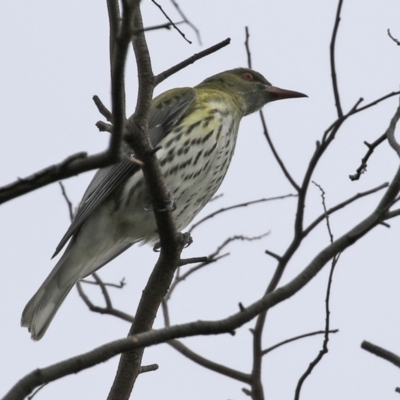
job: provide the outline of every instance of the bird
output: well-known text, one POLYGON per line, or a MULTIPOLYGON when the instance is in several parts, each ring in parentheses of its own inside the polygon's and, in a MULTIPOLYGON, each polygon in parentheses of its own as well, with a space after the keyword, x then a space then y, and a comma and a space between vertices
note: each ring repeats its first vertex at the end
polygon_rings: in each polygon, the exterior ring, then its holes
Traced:
MULTIPOLYGON (((178 232, 182 231, 213 197, 223 181, 234 153, 240 122, 242 118, 259 110, 268 103, 283 99, 308 97, 302 93, 273 86, 263 75, 249 68, 235 68, 209 77, 196 86, 171 89, 153 99, 149 114, 148 131, 152 146, 160 148, 156 153, 169 191, 174 204, 173 214, 178 232)), ((139 163, 133 161, 134 154, 126 142, 122 146, 122 159, 115 164, 97 171, 85 192, 70 226, 57 247, 53 257, 59 254, 63 247, 68 243, 65 251, 41 286, 27 304, 22 314, 21 325, 28 328, 33 340, 41 340, 57 311, 72 288, 80 280, 93 273, 136 243, 156 243, 158 239, 156 223, 145 181, 139 163)))

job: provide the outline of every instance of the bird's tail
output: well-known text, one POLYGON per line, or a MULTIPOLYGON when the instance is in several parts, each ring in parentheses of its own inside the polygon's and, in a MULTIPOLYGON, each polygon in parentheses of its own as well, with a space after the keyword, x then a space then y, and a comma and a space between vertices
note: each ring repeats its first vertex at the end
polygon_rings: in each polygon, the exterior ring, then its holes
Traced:
POLYGON ((53 273, 56 268, 60 266, 57 264, 53 271, 41 286, 25 307, 22 314, 21 322, 21 326, 27 327, 33 340, 40 340, 45 333, 57 311, 68 294, 78 279, 74 280, 63 285, 60 285, 57 274, 53 273))
POLYGON ((33 340, 40 340, 45 333, 56 313, 67 295, 78 280, 82 278, 82 271, 87 262, 79 253, 73 251, 73 242, 71 242, 64 254, 35 294, 27 304, 23 311, 21 321, 21 326, 27 327, 33 340))
POLYGON ((103 242, 97 240, 91 247, 86 245, 87 241, 85 237, 82 244, 73 239, 69 244, 65 252, 54 268, 35 294, 27 304, 22 314, 21 323, 22 327, 27 327, 33 340, 39 340, 42 338, 63 301, 77 281, 91 274, 117 256, 134 243, 123 243, 107 242, 105 246, 103 242))

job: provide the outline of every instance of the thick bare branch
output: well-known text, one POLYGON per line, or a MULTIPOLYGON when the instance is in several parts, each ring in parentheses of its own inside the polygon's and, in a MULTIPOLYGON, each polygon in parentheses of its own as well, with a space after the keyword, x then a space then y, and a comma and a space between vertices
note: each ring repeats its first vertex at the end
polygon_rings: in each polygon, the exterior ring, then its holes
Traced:
POLYGON ((217 321, 200 321, 174 326, 156 331, 151 331, 142 333, 109 343, 84 354, 59 363, 49 367, 34 371, 23 378, 7 393, 3 400, 21 400, 32 392, 37 386, 86 369, 105 361, 118 354, 135 349, 157 344, 173 339, 198 335, 204 335, 226 333, 230 333, 259 314, 287 299, 296 293, 315 277, 328 261, 353 244, 378 225, 388 209, 400 192, 400 169, 399 169, 389 187, 376 208, 370 215, 353 228, 317 254, 307 267, 290 282, 271 293, 267 293, 264 297, 239 312, 227 318, 217 321))
POLYGON ((45 168, 25 178, 19 178, 14 182, 0 188, 0 204, 1 204, 57 181, 77 175, 91 170, 108 166, 114 163, 118 156, 108 151, 87 157, 87 153, 82 152, 71 155, 61 162, 45 168))

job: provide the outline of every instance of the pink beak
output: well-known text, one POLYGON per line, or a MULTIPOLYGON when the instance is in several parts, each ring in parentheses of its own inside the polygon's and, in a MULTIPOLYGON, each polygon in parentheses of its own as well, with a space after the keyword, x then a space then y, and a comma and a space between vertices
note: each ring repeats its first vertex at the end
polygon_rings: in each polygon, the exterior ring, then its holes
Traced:
POLYGON ((272 95, 277 100, 292 98, 307 97, 309 97, 307 95, 299 92, 283 89, 273 86, 266 86, 266 91, 272 95))

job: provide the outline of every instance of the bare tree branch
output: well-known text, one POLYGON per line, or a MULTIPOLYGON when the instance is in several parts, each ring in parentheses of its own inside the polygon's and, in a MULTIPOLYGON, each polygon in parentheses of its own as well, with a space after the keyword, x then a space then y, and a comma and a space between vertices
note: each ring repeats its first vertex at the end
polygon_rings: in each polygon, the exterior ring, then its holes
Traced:
POLYGON ((381 143, 387 139, 386 132, 372 143, 371 144, 365 141, 364 140, 364 144, 367 146, 368 150, 363 158, 362 158, 360 166, 357 169, 355 174, 351 175, 349 175, 350 180, 355 181, 353 180, 358 180, 361 176, 366 170, 367 166, 367 163, 370 157, 374 151, 376 147, 378 147, 381 143))
POLYGON ((175 0, 171 0, 172 5, 173 4, 177 11, 180 15, 184 22, 187 24, 195 31, 198 41, 199 44, 202 45, 201 37, 200 32, 197 28, 186 16, 182 11, 178 4, 175 0))
MULTIPOLYGON (((364 197, 374 193, 388 187, 389 183, 384 183, 374 188, 364 192, 359 193, 341 203, 340 203, 333 207, 327 210, 325 215, 330 215, 357 200, 364 197)), ((320 222, 324 220, 325 214, 322 214, 311 223, 303 232, 304 237, 308 235, 320 222)))
POLYGON ((400 147, 397 142, 394 135, 395 128, 397 123, 400 118, 400 105, 399 105, 387 129, 384 134, 377 139, 371 144, 364 142, 367 146, 368 150, 366 154, 363 158, 360 166, 357 170, 355 174, 349 176, 351 180, 358 180, 363 172, 365 171, 367 166, 367 162, 369 158, 372 154, 375 148, 379 146, 384 140, 389 139, 389 142, 392 147, 397 153, 400 157, 400 147))
POLYGON ((339 25, 341 18, 340 13, 341 15, 341 11, 343 0, 339 0, 337 10, 331 41, 330 48, 330 56, 331 72, 333 89, 335 101, 337 112, 339 118, 343 117, 343 113, 341 105, 338 85, 337 80, 335 60, 335 49, 336 41, 339 25))
MULTIPOLYGON (((327 290, 325 301, 325 326, 324 339, 323 343, 322 348, 316 358, 312 361, 307 369, 301 377, 298 382, 295 392, 295 400, 299 400, 302 386, 307 378, 312 372, 313 370, 322 359, 325 354, 328 353, 328 347, 330 328, 330 312, 329 305, 333 274, 341 253, 339 253, 332 258, 330 272, 328 281, 327 290)), ((315 185, 320 189, 321 193, 322 203, 331 245, 334 241, 334 237, 331 228, 325 200, 325 192, 322 187, 314 182, 315 185)))
POLYGON ((152 365, 145 366, 141 366, 140 369, 139 374, 150 372, 156 371, 159 367, 157 364, 150 364, 152 365))
POLYGON ((112 114, 102 102, 100 98, 96 95, 94 95, 93 98, 93 100, 101 115, 103 115, 107 120, 108 121, 112 123, 112 114))
POLYGON ((155 76, 154 79, 154 85, 156 86, 170 76, 186 67, 191 64, 192 64, 198 60, 207 56, 217 51, 230 44, 231 39, 228 38, 205 50, 195 54, 178 64, 155 76))
POLYGON ((114 316, 128 322, 133 323, 134 321, 134 317, 120 310, 116 309, 110 304, 105 307, 102 307, 94 305, 86 294, 83 290, 82 286, 82 282, 77 282, 77 288, 79 295, 87 306, 90 311, 101 314, 110 315, 114 316))
POLYGON ((224 365, 217 363, 205 358, 194 352, 182 343, 176 340, 172 340, 167 343, 180 353, 189 359, 197 364, 202 366, 210 370, 231 378, 236 380, 242 382, 250 384, 251 380, 250 375, 228 367, 224 365))
POLYGON ((221 245, 219 245, 215 251, 207 257, 207 260, 191 268, 187 271, 184 274, 180 275, 180 269, 177 270, 177 272, 166 297, 167 302, 171 297, 173 292, 178 284, 187 279, 191 275, 201 269, 208 265, 217 261, 222 258, 227 256, 230 253, 220 255, 220 253, 226 246, 232 242, 239 240, 244 241, 250 241, 259 240, 263 238, 270 233, 266 233, 261 235, 253 237, 247 237, 242 235, 238 235, 227 238, 221 245))
MULTIPOLYGON (((142 295, 134 320, 129 332, 130 336, 151 330, 162 299, 165 295, 178 265, 182 248, 181 236, 177 233, 173 217, 170 212, 162 212, 169 199, 169 195, 157 157, 151 146, 147 131, 148 116, 154 88, 154 78, 149 53, 144 35, 142 31, 143 27, 139 2, 134 0, 133 4, 124 3, 122 27, 126 24, 138 34, 124 38, 132 41, 138 69, 139 84, 138 99, 135 112, 127 121, 125 140, 133 149, 136 157, 143 162, 142 170, 148 189, 156 220, 161 247, 160 255, 142 295)), ((144 349, 143 347, 122 354, 116 375, 108 397, 109 400, 127 400, 130 396, 134 384, 139 373, 144 349)))
POLYGON ((190 44, 192 44, 192 42, 186 38, 185 34, 181 31, 167 14, 163 9, 160 4, 158 4, 155 0, 151 0, 160 10, 165 17, 179 34, 190 44))
POLYGON ((396 366, 400 368, 400 357, 394 353, 391 352, 383 348, 372 343, 367 341, 363 341, 361 345, 361 348, 369 352, 390 362, 396 366))
POLYGON ((197 227, 206 221, 214 217, 215 216, 230 210, 238 208, 246 207, 252 205, 261 203, 269 201, 279 200, 291 197, 296 197, 296 195, 292 194, 286 194, 288 195, 277 196, 269 198, 264 198, 237 204, 232 206, 222 208, 212 213, 211 213, 192 225, 189 230, 189 232, 191 232, 197 227))
MULTIPOLYGON (((324 335, 324 339, 322 348, 316 358, 312 361, 307 369, 301 377, 298 382, 295 392, 295 400, 299 400, 302 386, 307 378, 312 372, 313 370, 322 359, 324 355, 328 353, 328 346, 330 330, 330 315, 329 304, 333 273, 340 256, 339 252, 332 260, 331 265, 330 276, 329 274, 328 284, 325 302, 326 308, 325 330, 324 335)), ((329 231, 331 232, 328 223, 329 231)), ((332 237, 332 243, 333 241, 333 235, 332 237)))
POLYGON ((333 241, 333 236, 330 225, 329 216, 329 215, 327 211, 325 196, 325 192, 321 185, 320 185, 314 181, 311 182, 320 189, 322 202, 324 213, 323 215, 326 222, 328 232, 331 244, 333 241))
POLYGON ((247 55, 247 63, 249 68, 252 69, 252 60, 250 48, 249 43, 249 38, 250 36, 248 26, 246 26, 245 29, 245 47, 247 55))
POLYGON ((37 386, 86 369, 105 361, 118 354, 135 349, 157 344, 173 339, 198 335, 230 333, 259 314, 287 299, 298 291, 314 278, 327 262, 353 244, 378 225, 388 209, 400 192, 400 169, 399 169, 386 192, 373 212, 353 228, 317 254, 311 262, 293 279, 285 285, 265 295, 260 299, 239 312, 227 318, 217 321, 198 321, 186 324, 178 325, 156 331, 150 331, 130 336, 127 338, 118 340, 99 347, 90 352, 39 370, 34 371, 23 378, 5 395, 4 400, 21 400, 32 392, 37 386))
MULTIPOLYGON (((326 334, 326 330, 319 330, 321 331, 316 331, 305 334, 300 335, 287 339, 272 346, 262 351, 262 355, 265 355, 274 350, 289 343, 305 338, 313 336, 322 334, 326 334)), ((337 329, 333 329, 335 330, 329 330, 329 333, 336 333, 340 330, 337 329)))
POLYGON ((400 157, 400 146, 395 137, 395 131, 396 125, 400 118, 400 103, 399 101, 399 105, 393 117, 392 118, 388 128, 385 133, 391 146, 396 152, 399 157, 400 157))
POLYGON ((392 36, 391 31, 390 33, 390 29, 388 29, 387 32, 389 37, 399 46, 400 46, 400 41, 392 36))
POLYGON ((74 216, 73 207, 73 205, 69 198, 67 194, 64 186, 62 182, 59 182, 59 184, 61 188, 62 194, 67 204, 68 209, 69 213, 70 220, 72 221, 74 216))
POLYGON ((77 153, 67 157, 66 159, 59 163, 45 168, 25 178, 19 178, 14 182, 6 185, 0 188, 0 205, 8 201, 59 180, 71 177, 91 170, 108 166, 114 163, 117 156, 108 151, 104 152, 89 156, 84 152, 77 153))

